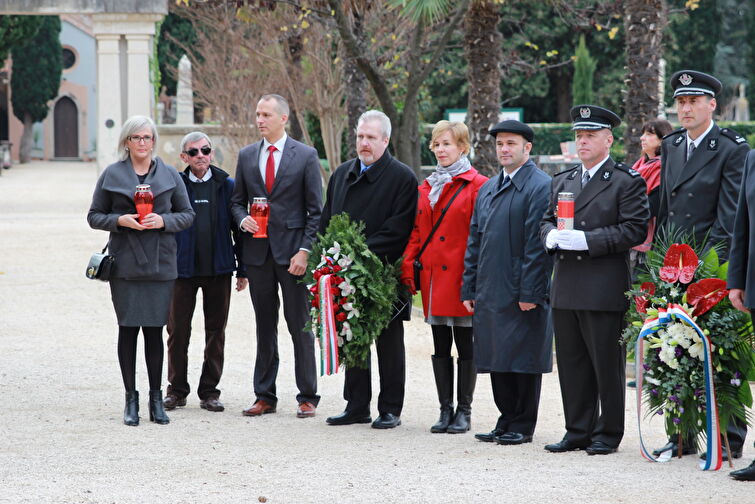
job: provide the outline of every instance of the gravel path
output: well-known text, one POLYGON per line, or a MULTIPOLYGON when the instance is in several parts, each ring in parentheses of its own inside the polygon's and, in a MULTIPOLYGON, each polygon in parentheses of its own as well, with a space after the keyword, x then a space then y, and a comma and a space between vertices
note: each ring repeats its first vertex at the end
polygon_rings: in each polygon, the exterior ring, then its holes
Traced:
MULTIPOLYGON (((320 378, 321 403, 315 419, 297 419, 291 345, 282 323, 278 413, 258 418, 241 417, 241 410, 252 402, 253 317, 248 293, 234 293, 227 333, 225 372, 221 384, 226 412, 212 413, 199 409, 197 396, 191 395, 187 407, 170 412, 171 423, 164 427, 149 422, 146 406, 147 382, 140 344, 137 379, 142 395, 142 424, 135 428, 122 425, 123 392, 116 354, 116 324, 106 284, 85 279, 84 270, 90 254, 104 245, 106 234, 88 229, 85 218, 97 173, 93 163, 33 163, 4 171, 0 180, 0 381, 4 407, 0 411, 0 503, 122 503, 151 502, 186 503, 266 502, 275 503, 346 502, 582 502, 755 502, 755 485, 730 480, 727 469, 710 474, 698 470, 692 456, 663 465, 646 462, 639 454, 633 389, 627 389, 626 434, 618 454, 590 457, 583 452, 550 455, 542 446, 563 436, 563 416, 556 372, 544 377, 538 429, 533 443, 513 448, 477 442, 469 435, 430 435, 429 426, 437 419, 437 406, 429 356, 432 351, 430 330, 418 316, 406 325, 407 385, 402 427, 380 432, 365 425, 333 427, 324 424, 325 417, 342 411, 342 374, 320 378)), ((473 432, 489 431, 497 417, 487 376, 480 376, 473 411, 473 432)), ((201 367, 201 331, 190 351, 190 382, 196 387, 201 367)), ((644 425, 652 447, 664 440, 660 421, 644 425)), ((751 437, 736 469, 747 465, 755 455, 751 437)), ((202 313, 195 314, 194 328, 202 328, 202 313)))

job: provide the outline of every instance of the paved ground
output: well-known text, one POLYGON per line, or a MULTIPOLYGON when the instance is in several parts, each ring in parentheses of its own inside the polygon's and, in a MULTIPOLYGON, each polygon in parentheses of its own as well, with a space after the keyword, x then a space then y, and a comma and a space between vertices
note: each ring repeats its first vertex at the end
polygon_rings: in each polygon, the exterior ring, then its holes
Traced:
MULTIPOLYGON (((88 229, 85 218, 97 172, 93 164, 34 163, 4 171, 0 180, 0 385, 3 400, 0 412, 0 502, 61 503, 134 503, 138 502, 201 503, 251 502, 290 503, 331 502, 596 502, 755 502, 755 484, 733 482, 724 471, 704 474, 691 456, 665 464, 648 463, 639 455, 633 391, 628 389, 627 432, 618 454, 589 458, 583 451, 558 455, 545 452, 542 445, 562 438, 563 418, 556 372, 544 377, 539 424, 533 443, 516 448, 479 443, 471 435, 429 434, 438 413, 429 357, 432 350, 429 328, 419 318, 406 325, 408 381, 402 427, 387 432, 363 426, 331 427, 324 423, 325 417, 342 411, 342 375, 320 378, 321 403, 316 419, 296 419, 291 347, 281 324, 281 371, 278 382, 280 401, 277 414, 251 419, 240 416, 241 410, 250 405, 254 323, 248 293, 234 293, 228 329, 225 372, 221 384, 226 412, 213 414, 199 409, 197 397, 191 396, 187 407, 170 413, 171 423, 162 427, 148 422, 145 397, 148 389, 142 357, 138 362, 138 379, 142 397, 142 424, 135 428, 122 425, 123 393, 116 355, 116 324, 106 284, 85 279, 84 268, 91 253, 104 245, 106 234, 88 229)), ((489 431, 497 417, 486 376, 480 377, 473 410, 473 431, 489 431)), ((198 380, 202 348, 198 340, 191 348, 190 379, 194 386, 198 380)), ((654 447, 663 439, 661 424, 656 421, 646 426, 654 447)), ((755 453, 750 442, 736 468, 749 464, 755 453)), ((195 315, 194 327, 202 327, 201 314, 195 315)))

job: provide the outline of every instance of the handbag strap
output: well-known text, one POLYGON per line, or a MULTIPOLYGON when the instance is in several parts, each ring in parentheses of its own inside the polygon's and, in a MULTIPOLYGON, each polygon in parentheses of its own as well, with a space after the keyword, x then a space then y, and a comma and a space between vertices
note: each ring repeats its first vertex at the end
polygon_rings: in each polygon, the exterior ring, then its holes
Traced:
POLYGON ((110 241, 110 239, 109 238, 101 253, 104 254, 107 249, 108 249, 110 241))
POLYGON ((419 260, 422 254, 428 245, 443 219, 447 211, 455 199, 462 190, 469 182, 464 180, 457 190, 453 195, 446 206, 443 209, 440 216, 431 230, 427 238, 416 257, 415 260, 419 260))

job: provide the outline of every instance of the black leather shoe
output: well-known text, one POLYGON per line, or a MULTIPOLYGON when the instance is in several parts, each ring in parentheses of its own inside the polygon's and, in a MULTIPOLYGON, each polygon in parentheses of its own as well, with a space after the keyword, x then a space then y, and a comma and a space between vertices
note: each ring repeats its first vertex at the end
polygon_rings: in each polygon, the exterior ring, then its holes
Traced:
POLYGON ((612 447, 601 441, 595 441, 585 449, 588 455, 605 455, 617 452, 617 447, 612 447))
POLYGON ((576 443, 566 439, 564 439, 557 443, 545 445, 545 450, 555 453, 560 453, 565 452, 585 449, 587 445, 581 444, 576 443))
MULTIPOLYGON (((669 441, 668 443, 660 448, 653 451, 652 454, 657 457, 662 453, 669 450, 672 450, 672 457, 678 456, 678 445, 676 441, 669 441)), ((682 455, 688 455, 697 453, 697 448, 691 443, 687 444, 683 444, 682 449, 682 455)))
POLYGON ((729 476, 736 480, 745 481, 755 481, 755 459, 748 467, 730 472, 729 476))
POLYGON ((494 429, 488 433, 478 433, 473 436, 478 440, 484 442, 495 442, 495 438, 504 434, 506 432, 498 429, 494 429))
POLYGON ((165 412, 163 404, 162 390, 149 390, 149 407, 150 421, 163 425, 169 423, 169 418, 165 412))
POLYGON ((372 420, 369 415, 361 415, 353 413, 348 411, 345 411, 340 414, 326 418, 326 423, 330 425, 339 425, 362 424, 370 423, 372 420))
POLYGON ((164 408, 167 410, 172 410, 178 407, 182 407, 186 406, 187 402, 185 396, 184 398, 180 398, 172 394, 167 394, 163 401, 164 408))
POLYGON ((139 426, 139 396, 138 391, 125 392, 124 425, 133 426, 139 426))
POLYGON ((209 411, 216 412, 220 412, 224 411, 224 405, 219 401, 217 397, 210 397, 200 401, 200 408, 205 409, 209 411))
POLYGON ((518 445, 532 442, 532 435, 528 435, 520 433, 514 432, 507 432, 502 435, 496 437, 495 440, 497 444, 504 445, 518 445))
MULTIPOLYGON (((738 459, 742 457, 742 449, 740 448, 738 449, 732 449, 732 453, 733 459, 738 459)), ((728 453, 725 447, 723 447, 722 452, 722 461, 729 461, 728 453)), ((703 452, 699 457, 702 461, 707 459, 707 452, 703 452)))
POLYGON ((389 429, 394 428, 401 425, 400 417, 395 415, 391 413, 382 413, 372 424, 372 428, 379 429, 389 429))

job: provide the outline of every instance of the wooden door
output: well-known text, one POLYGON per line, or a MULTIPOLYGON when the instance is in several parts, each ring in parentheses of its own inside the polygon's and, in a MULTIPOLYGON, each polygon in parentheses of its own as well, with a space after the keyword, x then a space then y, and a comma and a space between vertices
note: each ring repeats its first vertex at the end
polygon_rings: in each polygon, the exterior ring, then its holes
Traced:
POLYGON ((57 101, 54 111, 54 154, 55 158, 79 158, 78 112, 77 107, 73 100, 68 97, 62 97, 57 101))

